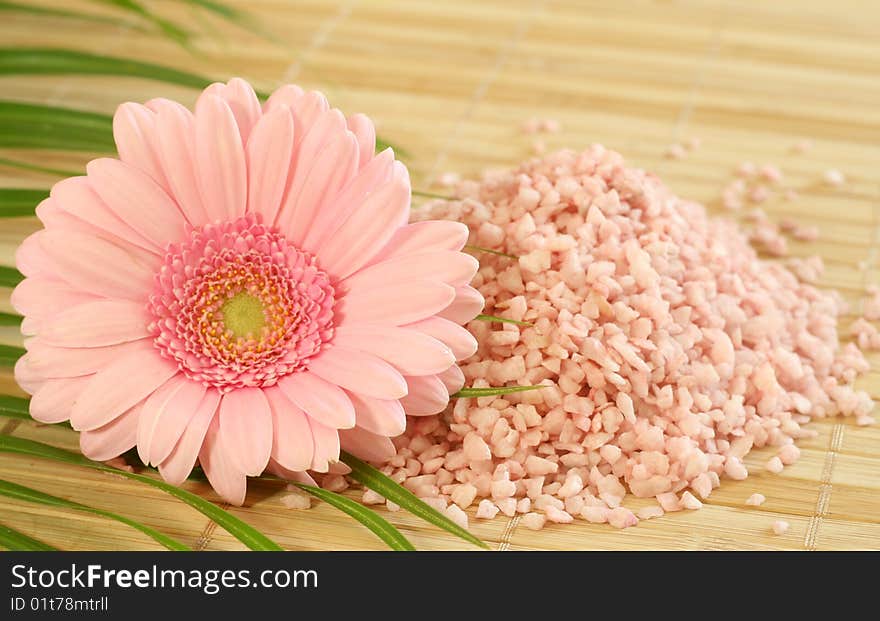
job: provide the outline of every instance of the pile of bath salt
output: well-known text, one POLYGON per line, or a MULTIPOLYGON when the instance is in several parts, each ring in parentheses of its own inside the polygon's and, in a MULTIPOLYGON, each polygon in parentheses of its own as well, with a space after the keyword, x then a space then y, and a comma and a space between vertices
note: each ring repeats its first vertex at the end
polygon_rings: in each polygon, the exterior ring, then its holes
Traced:
POLYGON ((484 312, 527 324, 474 321, 468 327, 478 337, 479 352, 460 364, 470 386, 545 385, 542 389, 494 397, 457 399, 442 415, 411 419, 406 433, 395 440, 399 454, 384 466, 384 472, 461 523, 467 523, 463 510, 476 503, 476 518, 522 514, 525 526, 540 529, 547 520, 562 523, 578 518, 625 527, 666 512, 699 508, 724 476, 742 480, 749 475, 742 458, 755 447, 777 446, 766 468, 775 472, 799 458, 795 440, 816 434, 801 426, 815 416, 854 415, 867 424, 873 403, 867 393, 854 390, 851 382, 868 367, 856 344, 839 345, 837 327, 841 299, 801 281, 780 264, 760 259, 735 222, 709 217, 701 205, 676 197, 652 174, 626 166, 620 154, 595 145, 583 153, 564 151, 526 162, 516 170, 488 175, 480 182, 462 182, 457 189, 460 201, 435 201, 419 210, 423 218, 460 220, 471 228, 470 244, 508 255, 480 253, 481 268, 473 283, 487 300, 484 312), (630 497, 657 499, 634 513, 630 497))

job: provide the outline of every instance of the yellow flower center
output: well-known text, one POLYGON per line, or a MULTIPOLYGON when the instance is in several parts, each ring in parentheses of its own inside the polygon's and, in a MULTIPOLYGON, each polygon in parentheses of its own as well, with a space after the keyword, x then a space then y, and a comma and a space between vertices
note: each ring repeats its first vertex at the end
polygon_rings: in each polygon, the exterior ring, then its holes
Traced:
POLYGON ((258 338, 266 324, 264 307, 262 302, 259 298, 243 291, 226 300, 221 307, 224 327, 237 337, 242 338, 258 338))

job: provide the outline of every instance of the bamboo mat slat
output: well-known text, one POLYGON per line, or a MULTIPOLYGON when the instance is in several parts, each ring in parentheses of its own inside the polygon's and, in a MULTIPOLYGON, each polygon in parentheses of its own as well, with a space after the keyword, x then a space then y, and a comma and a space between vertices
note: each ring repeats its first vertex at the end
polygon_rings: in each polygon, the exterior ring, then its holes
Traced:
MULTIPOLYGON (((196 55, 156 35, 113 26, 9 15, 0 24, 3 46, 59 46, 156 62, 219 78, 241 75, 266 91, 287 80, 325 91, 338 108, 371 114, 383 137, 402 148, 416 188, 428 190, 446 170, 474 176, 487 167, 509 166, 531 155, 535 137, 522 135, 520 125, 530 117, 557 118, 563 131, 541 137, 548 150, 601 142, 624 153, 631 163, 657 171, 675 191, 720 212, 720 189, 743 160, 778 163, 802 198, 792 203, 773 198, 762 206, 772 218, 790 217, 821 227, 821 240, 791 245, 793 256, 821 255, 828 269, 820 284, 839 289, 853 309, 840 324, 843 332, 858 314, 865 286, 880 283, 880 5, 872 0, 778 0, 774 2, 720 0, 514 1, 312 0, 290 4, 281 0, 238 1, 280 39, 275 43, 173 3, 150 3, 197 32, 196 55), (663 157, 671 142, 700 137, 703 146, 683 161, 663 157), (849 181, 835 190, 820 183, 828 168, 840 168, 849 181), (804 137, 815 142, 810 152, 794 156, 789 147, 804 137)), ((880 428, 858 428, 851 419, 834 419, 812 424, 820 435, 801 444, 803 459, 777 476, 765 472, 766 450, 748 456, 749 480, 723 482, 700 511, 671 514, 624 531, 580 522, 531 532, 514 519, 470 520, 472 531, 498 549, 777 549, 810 550, 880 548, 880 428), (784 536, 772 536, 769 525, 778 518, 792 524, 784 536), (755 491, 768 497, 763 507, 745 507, 744 500, 755 491)), ((135 517, 201 550, 240 549, 242 545, 197 512, 158 491, 117 477, 18 457, 0 456, 0 476, 57 495, 135 517)), ((246 507, 232 511, 289 549, 383 549, 368 531, 335 510, 320 504, 308 511, 291 511, 281 505, 282 485, 252 484, 246 507)), ((0 98, 40 102, 111 113, 121 101, 166 96, 192 105, 196 91, 140 79, 0 76, 0 98)), ((96 517, 2 499, 0 521, 65 549, 156 549, 155 542, 123 526, 96 517)), ((404 513, 379 510, 421 549, 465 549, 466 545, 404 513)), ((75 433, 32 423, 0 420, 0 431, 76 449, 75 433)), ((34 218, 0 222, 0 264, 12 264, 15 245, 38 226, 34 218)), ((0 154, 58 168, 80 169, 91 154, 6 152, 0 154)), ((0 187, 47 187, 50 177, 0 167, 0 187)), ((872 369, 860 385, 880 399, 880 355, 870 354, 872 369)), ((43 0, 42 4, 107 13, 91 1, 43 0)), ((188 482, 188 489, 217 501, 206 483, 188 482)), ((16 330, 0 327, 1 343, 20 344, 16 330)), ((17 392, 9 373, 0 374, 0 393, 17 392)), ((0 311, 9 311, 8 291, 0 291, 0 311)))

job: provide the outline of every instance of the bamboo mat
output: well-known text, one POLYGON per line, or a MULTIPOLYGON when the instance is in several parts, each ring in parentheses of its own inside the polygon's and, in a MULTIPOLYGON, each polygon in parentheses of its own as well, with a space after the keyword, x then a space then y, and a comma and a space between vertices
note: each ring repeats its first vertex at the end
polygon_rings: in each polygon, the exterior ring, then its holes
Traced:
MULTIPOLYGON (((855 310, 841 322, 845 334, 867 284, 880 282, 880 7, 875 0, 793 0, 721 2, 690 0, 541 1, 306 1, 260 0, 241 4, 279 37, 276 44, 168 1, 147 3, 200 33, 195 56, 166 39, 113 26, 75 25, 63 20, 6 15, 0 24, 3 46, 62 46, 153 61, 220 78, 239 74, 266 90, 285 80, 324 90, 338 108, 371 114, 383 137, 404 149, 415 187, 425 191, 446 170, 472 175, 488 167, 513 165, 531 154, 534 137, 523 136, 519 126, 533 116, 559 119, 563 131, 543 137, 548 149, 601 142, 624 153, 631 163, 657 171, 678 193, 717 208, 720 190, 739 161, 776 162, 802 196, 796 202, 771 201, 764 206, 773 219, 788 216, 822 228, 819 242, 792 245, 793 255, 821 254, 828 267, 822 285, 839 289, 855 310), (669 143, 699 136, 703 146, 685 160, 664 159, 669 143), (849 179, 844 188, 830 189, 819 181, 827 168, 839 168, 849 179), (803 137, 815 141, 807 154, 791 155, 790 146, 803 137)), ((507 519, 470 521, 472 531, 498 549, 784 549, 807 550, 880 548, 880 427, 858 428, 847 418, 813 423, 819 437, 803 443, 803 459, 777 477, 765 472, 766 451, 748 456, 749 480, 724 482, 700 511, 670 514, 625 531, 579 522, 532 532, 507 519), (785 536, 772 536, 769 525, 778 518, 792 524, 785 536), (744 500, 755 491, 768 497, 762 508, 745 507, 744 500)), ((112 476, 18 457, 0 456, 0 476, 50 493, 136 517, 202 550, 239 549, 241 545, 199 513, 155 490, 112 476)), ((322 504, 309 511, 291 511, 280 505, 281 487, 260 482, 250 488, 246 507, 232 511, 289 549, 381 549, 383 545, 354 521, 322 504)), ((195 91, 144 80, 95 77, 2 77, 1 96, 111 113, 120 101, 165 96, 192 104, 195 91)), ((0 499, 0 521, 64 549, 153 549, 157 544, 126 527, 91 516, 0 499)), ((382 512, 421 549, 458 549, 466 546, 407 514, 382 512)), ((75 449, 76 435, 66 430, 0 420, 1 431, 75 449)), ((11 264, 14 246, 37 225, 32 218, 0 223, 0 263, 11 264)), ((61 168, 82 167, 86 156, 2 153, 61 168)), ((0 185, 46 187, 50 177, 0 169, 0 185)), ((861 383, 876 398, 880 397, 880 355, 871 355, 872 371, 861 383)), ((99 4, 82 0, 55 5, 101 11, 99 4)), ((14 331, 0 328, 0 343, 21 343, 14 331)), ((191 482, 188 488, 216 500, 205 484, 191 482)), ((0 393, 14 389, 8 374, 0 376, 0 393)), ((8 310, 8 290, 0 296, 0 310, 8 310)))

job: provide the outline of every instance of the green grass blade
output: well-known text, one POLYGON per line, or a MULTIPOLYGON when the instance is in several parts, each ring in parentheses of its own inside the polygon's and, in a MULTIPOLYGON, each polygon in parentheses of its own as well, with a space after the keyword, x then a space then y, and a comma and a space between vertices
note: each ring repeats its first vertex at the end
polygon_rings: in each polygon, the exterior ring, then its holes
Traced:
POLYGON ((354 501, 336 493, 306 484, 296 483, 297 487, 328 503, 332 506, 342 511, 362 524, 395 551, 415 551, 414 546, 396 528, 375 512, 354 501))
POLYGON ((57 551, 59 550, 45 543, 30 537, 3 524, 0 524, 0 548, 4 548, 10 551, 57 551))
POLYGON ((253 17, 245 12, 230 6, 214 0, 182 0, 186 3, 203 9, 223 19, 255 34, 260 36, 269 41, 276 43, 283 44, 283 41, 267 30, 253 17))
POLYGON ((0 326, 20 326, 22 320, 22 316, 6 313, 0 312, 0 326))
POLYGON ((187 48, 189 39, 189 34, 184 30, 168 20, 156 14, 134 0, 92 0, 104 4, 114 6, 127 11, 154 25, 168 37, 187 48))
POLYGON ((35 208, 40 202, 49 196, 49 191, 40 189, 6 188, 0 188, 0 218, 33 216, 35 208))
POLYGON ((49 149, 114 153, 116 149, 112 134, 112 118, 106 115, 65 108, 11 101, 0 101, 0 147, 25 148, 44 148, 49 149))
POLYGON ((25 278, 16 268, 7 266, 0 266, 0 287, 7 287, 11 288, 15 286, 25 278))
POLYGON ((397 483, 369 464, 346 452, 341 452, 341 460, 352 469, 350 476, 368 488, 420 518, 481 548, 489 549, 487 545, 479 539, 438 511, 425 503, 405 488, 397 483))
POLYGON ((518 386, 496 387, 474 388, 463 388, 456 393, 450 395, 450 398, 459 398, 495 396, 541 389, 548 387, 545 385, 532 385, 530 386, 518 386))
POLYGON ((28 502, 49 506, 66 508, 89 513, 111 519, 127 525, 139 531, 153 539, 168 549, 175 551, 187 551, 191 549, 180 542, 157 531, 145 525, 115 513, 95 508, 62 498, 54 496, 8 481, 0 479, 0 495, 28 502))
POLYGON ((0 435, 0 451, 49 459, 68 464, 82 466, 105 472, 108 472, 150 485, 164 491, 189 505, 222 527, 251 550, 264 551, 280 551, 284 549, 260 532, 228 512, 196 495, 151 477, 115 469, 100 463, 92 461, 82 455, 26 439, 0 435))
POLYGON ((29 399, 25 398, 8 395, 0 395, 0 415, 13 418, 28 420, 33 420, 29 413, 29 399))
POLYGON ((101 75, 139 77, 201 89, 213 82, 208 78, 164 66, 122 58, 92 54, 66 49, 38 48, 0 48, 0 75, 61 75, 66 74, 101 75))
POLYGON ((475 317, 476 320, 492 322, 508 323, 523 326, 532 326, 532 323, 522 321, 485 314, 480 314, 475 317))
POLYGON ((23 348, 6 345, 0 345, 0 368, 9 368, 13 367, 18 359, 19 358, 26 353, 23 348))
POLYGON ((464 248, 472 251, 486 253, 506 257, 512 259, 518 259, 517 255, 513 255, 506 253, 473 245, 465 245, 464 248))
POLYGON ((0 158, 0 166, 43 173, 57 176, 66 177, 77 176, 85 173, 79 172, 53 168, 5 158, 0 158))
POLYGON ((120 27, 124 27, 135 30, 143 31, 143 28, 126 20, 120 19, 113 17, 49 7, 38 6, 14 2, 0 1, 0 12, 11 12, 24 13, 39 17, 59 17, 105 24, 120 27))

